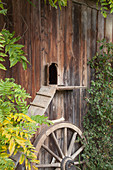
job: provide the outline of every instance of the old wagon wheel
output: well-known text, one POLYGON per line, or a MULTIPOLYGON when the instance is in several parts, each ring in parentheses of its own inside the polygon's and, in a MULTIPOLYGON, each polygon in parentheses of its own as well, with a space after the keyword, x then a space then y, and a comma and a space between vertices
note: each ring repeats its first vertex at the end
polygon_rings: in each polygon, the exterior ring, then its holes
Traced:
POLYGON ((36 165, 41 170, 46 168, 47 169, 60 169, 65 170, 68 165, 68 170, 72 163, 74 167, 78 165, 83 164, 83 160, 80 160, 80 155, 84 148, 84 146, 80 141, 80 139, 77 143, 77 139, 79 138, 84 139, 83 135, 80 129, 78 128, 74 125, 70 123, 65 122, 61 122, 56 124, 49 126, 51 127, 46 127, 46 128, 43 132, 39 134, 34 143, 35 148, 36 147, 38 159, 40 160, 40 164, 36 165), (40 158, 40 156, 38 156, 41 150, 43 150, 46 155, 46 152, 49 156, 46 157, 46 159, 49 158, 49 160, 48 162, 43 160, 45 158, 40 158), (60 135, 60 139, 59 137, 60 135))

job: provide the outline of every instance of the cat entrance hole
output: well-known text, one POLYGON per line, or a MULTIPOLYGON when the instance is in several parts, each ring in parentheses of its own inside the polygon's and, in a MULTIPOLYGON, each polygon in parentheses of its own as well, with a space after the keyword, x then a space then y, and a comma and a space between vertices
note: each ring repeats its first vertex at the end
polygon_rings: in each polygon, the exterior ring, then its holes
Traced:
POLYGON ((57 85, 57 64, 56 63, 52 63, 49 67, 49 84, 52 84, 57 85))

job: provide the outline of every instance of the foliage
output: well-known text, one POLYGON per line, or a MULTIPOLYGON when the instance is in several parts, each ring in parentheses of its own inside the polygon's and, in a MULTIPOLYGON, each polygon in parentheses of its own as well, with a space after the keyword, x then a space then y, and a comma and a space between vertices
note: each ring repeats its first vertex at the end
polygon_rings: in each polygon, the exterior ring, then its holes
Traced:
POLYGON ((88 90, 89 96, 87 99, 89 110, 86 115, 84 119, 84 123, 85 133, 87 140, 87 144, 85 148, 85 152, 84 156, 87 162, 88 169, 97 170, 112 170, 113 168, 113 141, 112 143, 113 135, 113 84, 113 45, 112 43, 108 43, 104 40, 98 43, 101 43, 100 49, 93 58, 89 62, 91 68, 95 70, 94 75, 95 80, 92 80, 90 89, 88 90))
POLYGON ((7 11, 7 9, 4 9, 4 5, 2 1, 3 0, 0 0, 0 14, 6 15, 7 11))
POLYGON ((100 4, 101 6, 101 12, 106 19, 108 12, 109 10, 111 14, 112 12, 113 14, 113 0, 98 0, 97 5, 100 4))
POLYGON ((26 98, 30 97, 23 88, 21 90, 21 86, 14 83, 14 79, 8 79, 8 78, 4 80, 6 81, 0 80, 0 161, 0 169, 4 169, 9 166, 7 165, 11 163, 11 169, 13 169, 13 160, 12 162, 10 158, 9 160, 9 156, 14 155, 19 151, 21 154, 19 161, 21 165, 25 159, 26 170, 31 168, 30 163, 31 162, 39 163, 38 162, 37 157, 35 155, 35 149, 32 145, 30 141, 31 138, 38 128, 37 123, 41 123, 39 124, 45 123, 47 118, 46 117, 37 115, 37 122, 36 122, 26 115, 28 107, 26 102, 26 98))
MULTIPOLYGON (((69 0, 56 0, 52 1, 54 0, 49 0, 49 3, 53 8, 54 6, 57 10, 57 3, 60 9, 61 9, 62 6, 65 6, 63 7, 67 6, 67 1, 69 0)), ((45 1, 46 3, 46 0, 45 1)))
MULTIPOLYGON (((17 113, 13 114, 13 113, 6 117, 5 120, 0 125, 0 147, 1 145, 0 152, 0 157, 3 158, 7 158, 10 156, 15 155, 18 151, 22 153, 21 154, 19 162, 21 165, 25 159, 25 163, 26 169, 31 169, 31 167, 30 162, 34 162, 38 163, 39 162, 35 154, 35 149, 32 145, 30 141, 31 135, 32 137, 33 132, 35 132, 33 126, 34 128, 36 123, 37 122, 32 121, 29 117, 21 113, 17 113), (30 127, 32 127, 29 132, 29 126, 26 125, 30 125, 30 127), (32 129, 33 128, 33 131, 32 129)), ((12 170, 14 168, 13 166, 12 170)), ((1 168, 2 170, 2 167, 1 168)))
MULTIPOLYGON (((14 165, 13 161, 9 158, 5 157, 5 159, 2 155, 2 158, 0 155, 0 168, 3 170, 7 170, 7 167, 9 167, 8 170, 13 170, 14 169, 14 165)), ((0 150, 1 150, 1 149, 0 148, 0 150)))
MULTIPOLYGON (((113 0, 94 0, 95 2, 96 4, 97 2, 97 8, 100 4, 101 8, 100 9, 103 16, 106 18, 109 11, 111 12, 109 13, 113 13, 113 0)), ((67 5, 68 0, 43 0, 45 1, 45 3, 48 1, 51 6, 57 9, 59 5, 60 10, 61 8, 62 7, 66 7, 67 5)), ((32 2, 31 0, 27 0, 28 2, 34 6, 35 6, 32 2)))
MULTIPOLYGON (((11 67, 12 67, 18 63, 16 62, 21 62, 24 69, 24 71, 27 67, 27 63, 29 63, 26 57, 25 58, 25 54, 23 50, 21 49, 25 46, 22 45, 17 43, 21 38, 22 37, 14 37, 15 33, 10 33, 9 30, 3 29, 0 33, 0 69, 6 70, 8 69, 4 66, 3 62, 5 62, 7 56, 8 58, 9 56, 10 66, 11 67)), ((0 0, 0 14, 6 15, 7 11, 7 9, 4 9, 4 3, 0 0)))
POLYGON ((45 124, 49 125, 53 123, 49 120, 47 119, 49 118, 44 116, 46 115, 32 115, 31 118, 33 120, 37 122, 38 122, 39 126, 41 124, 45 124))
MULTIPOLYGON (((69 0, 44 0, 45 3, 48 1, 51 6, 57 9, 59 5, 60 10, 61 8, 62 7, 68 6, 67 5, 67 1, 69 0)), ((32 2, 31 0, 27 0, 31 5, 35 6, 32 2)))
POLYGON ((0 121, 4 122, 2 121, 5 120, 1 118, 3 117, 4 119, 4 117, 9 115, 11 113, 25 113, 26 115, 28 108, 26 100, 28 98, 30 98, 29 93, 28 95, 24 89, 21 89, 21 86, 17 84, 14 83, 14 79, 7 79, 9 78, 5 79, 5 81, 1 80, 0 81, 0 121))
MULTIPOLYGON (((27 62, 28 62, 25 56, 24 56, 25 54, 23 50, 22 49, 24 46, 20 44, 15 43, 21 38, 19 37, 14 37, 14 33, 15 32, 11 33, 7 30, 3 29, 0 34, 0 61, 3 62, 5 61, 5 57, 9 57, 10 63, 10 67, 11 67, 17 64, 17 62, 21 62, 24 69, 24 71, 27 67, 26 61, 27 62)), ((6 70, 6 68, 1 62, 0 65, 0 69, 6 70)))

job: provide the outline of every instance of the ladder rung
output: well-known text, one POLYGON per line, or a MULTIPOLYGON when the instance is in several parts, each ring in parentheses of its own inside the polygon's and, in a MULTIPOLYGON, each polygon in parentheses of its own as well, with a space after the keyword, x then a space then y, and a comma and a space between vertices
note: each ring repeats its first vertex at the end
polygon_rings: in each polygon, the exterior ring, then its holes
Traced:
POLYGON ((32 103, 30 103, 30 105, 38 107, 45 109, 45 107, 43 106, 32 103))
POLYGON ((49 95, 43 94, 38 92, 35 94, 42 96, 51 98, 51 96, 49 95))

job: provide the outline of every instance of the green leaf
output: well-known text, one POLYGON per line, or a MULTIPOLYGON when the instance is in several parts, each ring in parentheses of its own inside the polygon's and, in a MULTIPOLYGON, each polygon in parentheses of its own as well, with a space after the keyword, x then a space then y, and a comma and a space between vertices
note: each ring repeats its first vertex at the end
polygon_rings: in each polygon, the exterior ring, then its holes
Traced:
POLYGON ((15 57, 12 61, 10 58, 10 68, 17 64, 18 61, 15 57))
POLYGON ((104 12, 102 12, 102 13, 105 19, 107 16, 108 15, 104 12))
POLYGON ((3 9, 4 9, 3 5, 0 1, 0 8, 3 9))
POLYGON ((100 50, 104 49, 103 48, 103 45, 99 47, 100 50))
POLYGON ((0 52, 0 56, 4 57, 8 57, 7 56, 5 53, 0 52))
POLYGON ((28 69, 27 68, 27 65, 25 61, 23 59, 22 61, 22 65, 24 70, 28 69))
POLYGON ((35 7, 35 4, 33 3, 31 2, 33 1, 27 0, 31 5, 35 7))
POLYGON ((14 45, 11 47, 16 48, 20 49, 24 47, 24 45, 18 44, 12 44, 14 45))
POLYGON ((110 12, 111 13, 113 13, 113 7, 110 12))
POLYGON ((7 13, 7 9, 2 9, 1 11, 0 9, 0 14, 6 15, 7 13))
POLYGON ((0 62, 0 69, 5 70, 6 70, 6 67, 2 64, 0 62))
POLYGON ((4 48, 4 45, 2 44, 0 44, 0 47, 4 48))
POLYGON ((6 60, 1 57, 0 58, 0 61, 4 61, 6 60))

